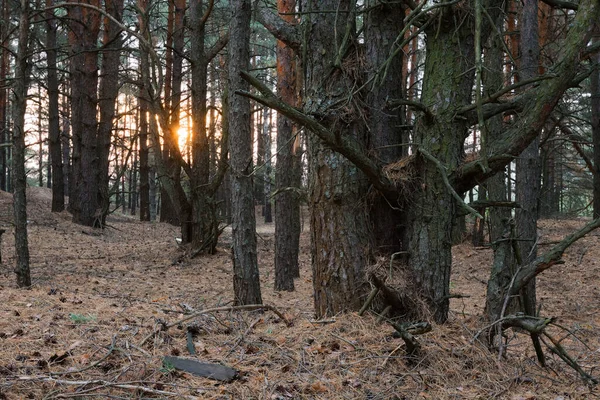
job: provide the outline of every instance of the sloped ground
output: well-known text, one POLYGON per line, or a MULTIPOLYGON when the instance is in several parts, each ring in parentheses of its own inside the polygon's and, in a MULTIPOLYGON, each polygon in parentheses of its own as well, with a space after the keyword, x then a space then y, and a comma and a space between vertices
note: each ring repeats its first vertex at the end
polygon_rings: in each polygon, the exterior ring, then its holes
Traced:
MULTIPOLYGON (((206 314, 174 326, 141 343, 154 330, 182 319, 192 310, 229 305, 232 296, 231 269, 226 234, 218 254, 179 263, 184 250, 176 246, 177 228, 158 223, 141 223, 128 216, 116 215, 109 218, 110 227, 102 232, 72 224, 68 213, 52 214, 50 210, 50 191, 32 187, 29 192, 29 225, 33 288, 19 291, 14 284, 14 241, 10 230, 3 236, 0 272, 0 399, 100 398, 317 399, 583 399, 600 397, 597 389, 588 386, 558 358, 547 351, 548 369, 538 367, 527 336, 508 331, 508 347, 502 361, 482 347, 474 337, 486 325, 479 317, 483 313, 485 286, 492 252, 465 244, 455 247, 452 292, 471 297, 453 299, 450 322, 419 338, 424 350, 418 359, 406 359, 401 340, 392 338, 392 329, 371 316, 342 315, 327 321, 312 320, 312 295, 307 227, 302 238, 301 275, 292 294, 273 291, 273 226, 259 225, 259 261, 264 302, 273 305, 293 323, 288 328, 274 312, 223 312, 206 314), (239 370, 239 379, 229 383, 222 383, 178 372, 161 365, 162 355, 187 355, 186 327, 193 322, 199 331, 194 340, 199 360, 222 363, 239 370)), ((588 373, 600 375, 599 309, 600 305, 600 250, 598 232, 576 243, 565 257, 566 264, 554 266, 541 278, 537 289, 544 316, 556 316, 564 330, 553 328, 553 334, 588 373)), ((585 220, 542 221, 542 249, 583 224, 585 220)), ((0 192, 0 227, 11 227, 11 196, 0 192)))

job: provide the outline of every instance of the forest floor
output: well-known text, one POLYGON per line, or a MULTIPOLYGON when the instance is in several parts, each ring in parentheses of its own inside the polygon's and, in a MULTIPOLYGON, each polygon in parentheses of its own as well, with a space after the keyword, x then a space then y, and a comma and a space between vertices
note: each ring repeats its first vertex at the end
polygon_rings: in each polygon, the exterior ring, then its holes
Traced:
MULTIPOLYGON (((106 398, 273 399, 584 399, 600 397, 598 389, 585 383, 576 372, 545 348, 547 368, 538 366, 529 338, 520 332, 507 331, 507 345, 502 359, 487 350, 475 336, 486 324, 482 317, 485 301, 485 285, 491 264, 491 250, 464 244, 455 247, 451 291, 468 297, 451 299, 450 321, 417 338, 423 348, 418 358, 408 359, 401 339, 392 338, 393 329, 386 323, 377 323, 376 316, 351 313, 320 322, 313 319, 308 225, 304 227, 301 242, 301 275, 293 293, 273 291, 273 225, 258 224, 258 253, 264 302, 278 308, 291 323, 289 327, 272 311, 213 312, 176 324, 194 310, 231 305, 232 279, 227 231, 223 236, 217 255, 186 259, 183 248, 177 245, 178 229, 162 223, 141 223, 132 217, 113 213, 104 231, 73 225, 68 213, 50 214, 50 190, 32 187, 28 192, 30 249, 33 286, 28 290, 17 290, 13 270, 15 262, 11 196, 0 191, 0 226, 8 229, 2 240, 2 263, 0 267, 0 399, 106 398), (238 370, 238 378, 227 383, 197 377, 162 364, 165 355, 189 356, 186 338, 187 325, 193 322, 199 331, 193 338, 198 360, 224 364, 238 370), (170 323, 174 326, 145 340, 154 330, 170 323)), ((542 316, 556 317, 561 327, 550 327, 551 333, 587 373, 600 377, 600 232, 594 232, 571 247, 564 257, 565 263, 548 269, 538 281, 538 295, 542 316)), ((546 220, 541 222, 541 252, 583 224, 585 220, 546 220)))

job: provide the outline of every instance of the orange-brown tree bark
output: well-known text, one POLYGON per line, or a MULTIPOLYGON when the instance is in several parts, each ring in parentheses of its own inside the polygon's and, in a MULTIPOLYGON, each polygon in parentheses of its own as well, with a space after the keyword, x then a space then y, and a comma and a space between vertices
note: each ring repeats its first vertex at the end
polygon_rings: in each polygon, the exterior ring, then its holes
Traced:
MULTIPOLYGON (((300 174, 299 161, 299 154, 294 152, 295 131, 293 122, 282 115, 278 115, 277 124, 277 146, 275 176, 275 195, 274 199, 275 215, 275 290, 294 291, 294 278, 299 276, 298 258, 300 229, 299 196, 298 191, 294 189, 299 181, 296 177, 300 174)), ((276 48, 277 56, 277 91, 284 102, 293 105, 297 105, 297 72, 296 55, 293 49, 282 41, 278 39, 276 48)), ((296 23, 293 13, 296 6, 296 0, 278 0, 277 5, 278 12, 283 14, 283 19, 288 23, 292 24, 296 23)))

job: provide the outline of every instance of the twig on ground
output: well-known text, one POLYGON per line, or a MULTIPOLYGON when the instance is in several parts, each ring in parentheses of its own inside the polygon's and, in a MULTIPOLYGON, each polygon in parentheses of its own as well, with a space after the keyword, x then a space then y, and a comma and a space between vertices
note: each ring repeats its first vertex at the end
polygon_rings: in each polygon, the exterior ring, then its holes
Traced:
POLYGON ((97 389, 105 388, 109 387, 123 389, 131 390, 160 395, 177 396, 177 398, 181 398, 195 400, 199 400, 200 397, 189 395, 184 395, 179 393, 160 390, 151 388, 146 386, 122 383, 118 383, 99 379, 74 381, 61 379, 57 379, 47 376, 20 376, 17 378, 21 381, 37 381, 50 382, 56 384, 81 386, 98 385, 97 389))
POLYGON ((86 366, 80 369, 61 372, 50 372, 49 374, 52 376, 65 376, 83 372, 97 366, 111 355, 115 349, 116 340, 116 336, 113 336, 109 349, 108 353, 98 360, 93 363, 86 366))
POLYGON ((258 322, 260 322, 262 318, 258 318, 252 322, 248 327, 243 334, 239 335, 239 336, 236 340, 236 341, 227 354, 227 357, 232 354, 235 349, 250 332, 255 326, 258 322))
POLYGON ((227 306, 228 307, 218 307, 202 310, 189 315, 182 319, 170 324, 164 324, 163 329, 156 329, 142 340, 139 345, 141 347, 150 339, 158 333, 167 330, 172 327, 176 326, 186 321, 201 315, 209 313, 225 311, 249 311, 260 310, 262 309, 271 311, 277 315, 287 326, 291 326, 291 322, 286 319, 281 312, 280 312, 274 307, 270 305, 263 305, 255 304, 253 305, 227 306))

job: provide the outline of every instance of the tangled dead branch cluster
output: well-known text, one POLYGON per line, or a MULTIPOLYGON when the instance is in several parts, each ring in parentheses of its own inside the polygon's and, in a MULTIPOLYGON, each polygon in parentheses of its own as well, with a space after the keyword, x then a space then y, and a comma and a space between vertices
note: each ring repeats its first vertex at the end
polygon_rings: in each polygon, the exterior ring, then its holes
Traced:
POLYGON ((417 177, 415 167, 416 155, 412 154, 397 161, 383 167, 383 173, 399 190, 399 192, 408 196, 411 192, 416 182, 415 177, 417 177))

